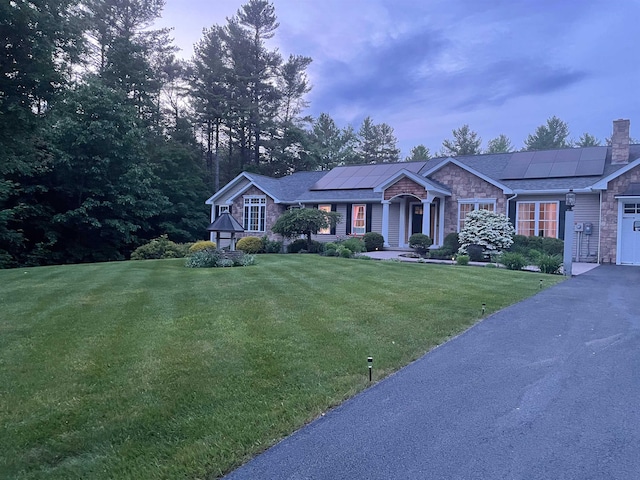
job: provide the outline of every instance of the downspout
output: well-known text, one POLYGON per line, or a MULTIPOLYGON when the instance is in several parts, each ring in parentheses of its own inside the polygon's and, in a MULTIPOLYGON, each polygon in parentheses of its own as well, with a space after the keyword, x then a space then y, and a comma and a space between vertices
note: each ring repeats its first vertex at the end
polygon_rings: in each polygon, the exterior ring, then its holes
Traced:
MULTIPOLYGON (((507 200, 506 211, 506 215, 508 219, 509 217, 509 207, 511 200, 512 200, 518 197, 518 193, 515 193, 513 196, 508 198, 507 200)), ((516 224, 515 226, 514 224, 514 228, 517 228, 516 224)), ((517 218, 516 221, 517 223, 517 218)))
POLYGON ((602 190, 600 190, 599 195, 599 208, 598 241, 598 246, 597 263, 600 264, 601 262, 601 240, 602 218, 602 190))

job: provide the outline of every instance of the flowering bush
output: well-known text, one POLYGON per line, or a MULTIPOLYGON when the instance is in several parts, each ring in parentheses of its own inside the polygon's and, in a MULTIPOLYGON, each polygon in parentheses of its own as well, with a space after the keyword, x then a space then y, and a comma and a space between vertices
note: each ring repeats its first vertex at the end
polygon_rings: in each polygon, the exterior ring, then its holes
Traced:
POLYGON ((465 220, 465 224, 459 235, 460 249, 460 253, 467 253, 467 248, 471 245, 479 245, 483 247, 486 253, 491 254, 498 253, 509 248, 512 244, 515 231, 513 226, 505 215, 485 210, 474 210, 468 214, 465 220))

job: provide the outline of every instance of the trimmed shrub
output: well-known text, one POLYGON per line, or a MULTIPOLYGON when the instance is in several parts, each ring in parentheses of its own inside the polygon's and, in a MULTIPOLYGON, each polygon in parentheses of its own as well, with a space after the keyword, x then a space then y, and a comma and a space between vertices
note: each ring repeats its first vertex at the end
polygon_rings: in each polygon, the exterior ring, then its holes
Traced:
POLYGON ((341 244, 338 248, 337 253, 340 257, 345 258, 350 258, 353 254, 353 252, 349 249, 342 245, 341 244))
POLYGON ((456 252, 447 247, 441 247, 443 248, 429 250, 430 258, 444 260, 450 260, 456 252))
POLYGON ((553 274, 558 273, 563 262, 563 258, 559 255, 555 255, 541 254, 538 258, 537 265, 542 273, 553 274))
POLYGON ((422 256, 427 252, 429 247, 433 242, 431 238, 427 235, 420 233, 416 233, 411 235, 409 239, 409 246, 414 249, 415 252, 422 256))
POLYGON ((459 238, 458 233, 450 233, 445 236, 443 243, 443 248, 450 249, 452 254, 458 251, 460 247, 459 238))
POLYGON ((328 242, 324 244, 324 250, 326 254, 326 251, 331 249, 335 250, 338 248, 338 244, 334 242, 328 242))
POLYGON ((247 236, 239 239, 236 245, 236 249, 251 254, 260 253, 263 249, 263 243, 261 238, 253 236, 247 236))
POLYGON ((307 246, 307 240, 305 239, 297 239, 290 243, 287 247, 287 252, 290 253, 298 253, 302 250, 306 250, 307 246))
POLYGON ((524 268, 527 264, 527 258, 523 255, 519 253, 509 252, 503 252, 498 258, 499 262, 503 264, 507 269, 512 270, 520 270, 524 268))
POLYGON ((193 245, 192 244, 189 248, 189 253, 195 253, 195 252, 207 249, 211 249, 215 250, 217 247, 216 243, 211 241, 206 240, 196 241, 193 245))
POLYGON ((322 242, 316 241, 312 241, 311 250, 309 250, 308 243, 306 239, 297 239, 287 246, 287 253, 321 253, 325 250, 325 246, 322 242))
POLYGON ((366 232, 362 239, 365 245, 367 251, 371 251, 382 250, 384 246, 384 237, 380 234, 376 232, 366 232))
POLYGON ((470 260, 470 257, 467 255, 458 255, 456 258, 456 263, 459 265, 468 265, 470 260))
POLYGON ((167 235, 161 235, 160 237, 153 239, 147 243, 135 249, 130 256, 131 260, 157 259, 178 258, 182 258, 186 256, 187 250, 186 246, 178 244, 168 239, 167 235))
POLYGON ((348 249, 353 253, 360 253, 366 251, 365 242, 361 239, 356 237, 352 237, 343 241, 340 245, 348 249))
POLYGON ((325 251, 322 253, 326 256, 337 256, 337 249, 335 248, 325 248, 325 251))
POLYGON ((467 246, 466 250, 469 257, 470 261, 479 262, 484 261, 484 248, 480 245, 471 244, 467 246))

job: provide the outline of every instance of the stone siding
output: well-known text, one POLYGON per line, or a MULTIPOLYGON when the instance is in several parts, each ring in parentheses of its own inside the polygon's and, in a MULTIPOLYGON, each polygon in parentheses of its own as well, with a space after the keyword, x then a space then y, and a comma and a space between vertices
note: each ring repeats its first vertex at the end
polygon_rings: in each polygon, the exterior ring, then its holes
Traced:
POLYGON ((617 240, 618 218, 618 202, 614 197, 625 192, 631 183, 640 183, 640 167, 636 167, 628 172, 613 180, 609 183, 606 191, 602 192, 602 196, 600 242, 600 259, 602 263, 616 263, 617 259, 617 240))
POLYGON ((384 199, 388 200, 399 195, 405 195, 409 194, 421 199, 427 198, 427 192, 424 187, 421 186, 409 178, 403 177, 384 191, 384 199))
POLYGON ((456 165, 450 163, 432 174, 430 178, 448 186, 453 196, 445 198, 444 231, 445 235, 456 232, 458 227, 458 199, 496 199, 496 212, 507 215, 507 197, 501 189, 470 173, 461 168, 456 165))
POLYGON ((261 237, 265 235, 270 239, 275 240, 280 240, 279 236, 276 235, 271 232, 270 228, 284 211, 287 208, 283 205, 275 203, 272 198, 256 187, 252 186, 245 192, 234 200, 233 205, 233 217, 243 226, 244 204, 244 196, 253 195, 266 195, 266 211, 265 226, 266 232, 248 232, 237 234, 236 237, 240 238, 248 236, 254 236, 261 237))

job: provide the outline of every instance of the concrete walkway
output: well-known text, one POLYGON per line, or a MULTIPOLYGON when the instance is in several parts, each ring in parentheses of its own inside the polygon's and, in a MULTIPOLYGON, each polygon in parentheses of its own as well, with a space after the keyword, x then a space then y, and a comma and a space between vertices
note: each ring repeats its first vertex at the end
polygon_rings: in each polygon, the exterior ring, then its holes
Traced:
MULTIPOLYGON (((394 259, 407 262, 418 262, 419 259, 415 258, 401 256, 411 252, 407 250, 400 251, 398 250, 384 250, 380 251, 367 252, 365 255, 369 256, 372 258, 380 260, 390 260, 394 259)), ((574 262, 572 265, 572 276, 580 275, 597 267, 600 264, 594 263, 578 263, 574 262)), ((456 263, 450 260, 433 260, 429 259, 423 261, 426 263, 433 263, 451 264, 456 263)), ((487 263, 475 262, 470 262, 471 265, 476 266, 483 266, 487 263)))
POLYGON ((524 301, 499 312, 317 420, 231 474, 228 479, 566 479, 589 479, 626 480, 640 477, 640 294, 640 268, 604 265, 545 290, 524 301))

